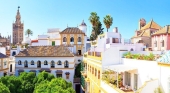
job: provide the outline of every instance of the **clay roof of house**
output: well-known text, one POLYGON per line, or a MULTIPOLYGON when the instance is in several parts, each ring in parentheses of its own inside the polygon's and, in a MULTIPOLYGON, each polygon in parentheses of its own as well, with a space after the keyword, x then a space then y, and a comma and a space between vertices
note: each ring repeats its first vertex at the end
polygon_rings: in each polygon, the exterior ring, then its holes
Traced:
POLYGON ((161 26, 157 24, 157 23, 153 21, 153 18, 150 22, 140 29, 140 30, 144 30, 150 28, 156 29, 160 29, 161 27, 161 26))
POLYGON ((72 53, 71 52, 67 47, 63 45, 58 45, 60 46, 31 46, 27 49, 23 49, 25 50, 19 52, 19 54, 14 57, 74 57, 74 54, 72 53))
POLYGON ((1 53, 0 54, 0 58, 7 58, 8 56, 1 53))
POLYGON ((83 31, 76 27, 67 27, 66 29, 59 33, 62 34, 85 34, 83 31))
POLYGON ((146 30, 150 28, 155 29, 160 29, 162 27, 160 26, 155 22, 154 23, 153 18, 150 22, 140 29, 140 33, 141 32, 138 36, 133 36, 132 38, 138 37, 142 37, 142 36, 146 37, 150 37, 151 35, 151 34, 150 30, 146 30))
POLYGON ((38 40, 32 40, 31 43, 38 42, 38 40))
POLYGON ((163 34, 170 33, 170 25, 166 25, 168 26, 165 26, 154 33, 151 35, 158 35, 163 34))

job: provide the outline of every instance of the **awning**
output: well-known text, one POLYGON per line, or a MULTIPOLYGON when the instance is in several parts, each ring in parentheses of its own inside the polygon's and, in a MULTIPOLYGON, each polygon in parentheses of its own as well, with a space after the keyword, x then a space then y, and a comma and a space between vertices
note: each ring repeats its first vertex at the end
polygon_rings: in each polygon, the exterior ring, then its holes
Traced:
POLYGON ((56 73, 58 74, 62 74, 64 72, 61 70, 57 70, 56 73))
POLYGON ((36 70, 31 70, 28 72, 36 72, 36 70))
POLYGON ((43 72, 41 71, 50 72, 52 71, 48 68, 43 68, 38 71, 43 72))
POLYGON ((120 72, 119 73, 132 70, 136 70, 138 68, 134 67, 125 65, 112 65, 108 66, 105 66, 104 69, 108 70, 106 69, 111 70, 112 70, 116 72, 120 72))
POLYGON ((19 69, 18 72, 24 72, 24 70, 23 69, 19 69))

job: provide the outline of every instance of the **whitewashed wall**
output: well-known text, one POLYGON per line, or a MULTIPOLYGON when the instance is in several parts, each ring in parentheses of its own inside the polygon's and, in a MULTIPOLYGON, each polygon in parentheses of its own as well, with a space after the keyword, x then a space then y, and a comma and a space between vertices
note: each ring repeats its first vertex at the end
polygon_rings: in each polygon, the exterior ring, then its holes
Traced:
MULTIPOLYGON (((103 89, 108 93, 120 93, 118 91, 114 90, 114 88, 110 86, 106 83, 102 81, 101 80, 101 85, 102 89, 103 89)), ((106 92, 102 92, 100 93, 104 93, 106 92)))
POLYGON ((61 69, 63 72, 63 78, 67 80, 68 81, 71 81, 73 84, 74 73, 75 75, 74 68, 75 64, 74 61, 74 57, 69 57, 71 58, 67 57, 16 57, 15 66, 16 67, 15 70, 15 75, 18 76, 18 70, 23 68, 24 70, 25 71, 28 72, 33 69, 37 70, 37 75, 39 72, 40 67, 38 70, 37 65, 36 63, 35 65, 36 62, 40 60, 41 62, 41 68, 51 68, 51 64, 50 64, 52 60, 55 62, 55 68, 58 68, 55 70, 53 70, 50 72, 56 76, 56 72, 54 72, 58 69, 59 70, 61 69), (69 66, 68 70, 67 68, 63 69, 64 67, 64 62, 67 60, 69 62, 69 66), (27 68, 24 69, 24 62, 26 59, 28 62, 28 68, 27 68), (68 80, 66 78, 65 72, 70 72, 70 75, 68 80), (60 60, 62 63, 62 65, 58 65, 57 62, 60 60), (22 64, 23 65, 18 65, 18 61, 21 60, 22 64), (49 65, 44 65, 44 61, 47 60, 48 64, 49 65), (33 60, 34 61, 34 65, 31 65, 31 61, 33 60), (69 69, 69 68, 73 68, 74 69, 69 69))
POLYGON ((6 54, 6 48, 4 47, 0 47, 0 53, 4 54, 5 56, 6 54))
MULTIPOLYGON (((144 87, 140 93, 156 93, 153 91, 157 88, 158 88, 159 85, 158 80, 154 80, 149 82, 148 82, 145 87, 144 87)), ((168 93, 167 91, 166 93, 168 93)))
POLYGON ((162 88, 164 93, 169 93, 170 91, 170 80, 167 79, 170 78, 170 67, 167 67, 159 66, 160 70, 160 80, 161 84, 160 84, 162 88))
POLYGON ((147 61, 143 60, 129 59, 123 58, 123 61, 124 65, 135 67, 137 68, 137 73, 135 74, 138 74, 138 87, 141 87, 145 82, 146 81, 150 80, 151 78, 153 79, 157 79, 159 76, 159 74, 158 74, 160 71, 156 61, 147 61))

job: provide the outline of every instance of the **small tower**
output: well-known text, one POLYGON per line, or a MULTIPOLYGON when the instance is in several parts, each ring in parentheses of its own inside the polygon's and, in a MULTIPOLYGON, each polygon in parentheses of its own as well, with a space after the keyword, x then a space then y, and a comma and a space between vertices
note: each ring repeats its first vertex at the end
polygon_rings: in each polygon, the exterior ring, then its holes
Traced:
POLYGON ((84 23, 84 19, 80 25, 79 26, 80 31, 81 29, 87 36, 87 26, 85 22, 84 23))
POLYGON ((139 30, 146 25, 146 20, 143 18, 142 17, 139 21, 139 30))

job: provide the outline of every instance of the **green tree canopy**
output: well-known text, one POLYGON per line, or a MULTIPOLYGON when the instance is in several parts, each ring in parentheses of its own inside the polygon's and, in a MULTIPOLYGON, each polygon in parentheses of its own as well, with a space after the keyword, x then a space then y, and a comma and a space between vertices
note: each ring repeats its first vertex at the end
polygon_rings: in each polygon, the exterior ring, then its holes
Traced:
POLYGON ((112 24, 113 22, 113 18, 109 15, 107 15, 105 16, 103 21, 107 29, 107 33, 108 31, 108 30, 112 24))
POLYGON ((96 12, 92 12, 89 14, 91 14, 89 18, 89 20, 93 27, 97 25, 100 18, 99 17, 96 12))
POLYGON ((95 41, 98 35, 103 33, 104 28, 102 28, 102 25, 100 21, 99 22, 100 18, 97 14, 96 12, 91 12, 90 15, 89 20, 93 27, 92 26, 92 31, 90 36, 90 40, 92 40, 93 41, 94 39, 95 41))
POLYGON ((3 84, 1 82, 0 84, 0 93, 10 93, 9 88, 3 84))
POLYGON ((66 82, 64 79, 60 78, 57 78, 53 79, 50 81, 45 80, 40 83, 40 84, 35 87, 34 93, 75 93, 75 91, 72 87, 72 84, 70 82, 66 82))
POLYGON ((97 38, 99 34, 103 34, 104 27, 103 29, 102 26, 102 25, 100 21, 99 20, 96 26, 92 28, 92 32, 90 36, 90 40, 92 40, 92 41, 97 39, 95 38, 97 38))
POLYGON ((0 85, 0 93, 35 93, 33 92, 38 93, 75 93, 74 89, 72 88, 72 84, 69 82, 68 82, 61 78, 55 78, 53 74, 48 73, 44 71, 40 73, 39 72, 38 76, 33 72, 28 72, 30 73, 24 72, 22 72, 19 77, 13 76, 8 76, 2 77, 0 78, 0 82, 2 82, 3 86, 3 90, 7 90, 8 88, 9 92, 1 92, 2 91, 1 87, 1 83, 0 85), (55 92, 56 90, 59 91, 59 92, 55 92), (4 87, 5 85, 7 88, 7 89, 4 87), (53 86, 57 88, 52 88, 53 86), (61 91, 65 91, 64 92, 60 92, 61 91))
POLYGON ((33 35, 33 31, 32 31, 29 29, 27 29, 25 33, 26 36, 27 34, 29 38, 30 35, 33 35))

